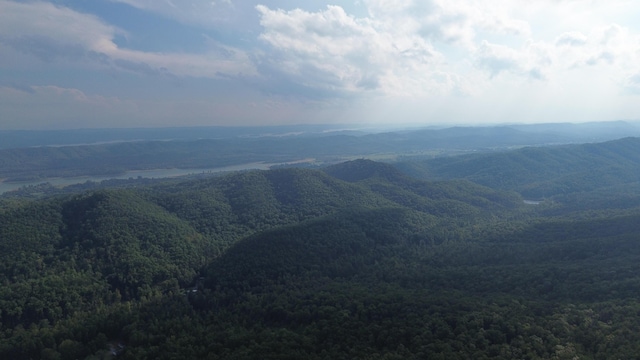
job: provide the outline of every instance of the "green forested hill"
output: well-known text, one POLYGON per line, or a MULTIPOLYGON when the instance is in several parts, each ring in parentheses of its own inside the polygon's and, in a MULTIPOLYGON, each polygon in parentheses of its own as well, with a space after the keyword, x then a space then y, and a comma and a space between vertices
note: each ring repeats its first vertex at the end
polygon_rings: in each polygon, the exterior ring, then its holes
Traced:
POLYGON ((442 240, 432 218, 406 210, 387 209, 374 211, 354 212, 294 227, 265 233, 240 242, 209 268, 204 288, 191 300, 212 335, 203 350, 214 358, 262 358, 313 358, 431 358, 454 359, 479 358, 524 359, 573 358, 625 358, 639 350, 633 330, 640 324, 635 316, 625 317, 640 308, 634 296, 640 289, 640 279, 633 269, 640 256, 638 215, 596 222, 520 224, 516 229, 485 229, 486 233, 452 236, 442 240), (441 242, 429 242, 430 235, 441 242), (223 330, 226 336, 215 336, 223 330))
POLYGON ((325 170, 328 174, 365 187, 396 203, 431 213, 435 213, 450 217, 458 216, 466 220, 464 211, 473 210, 484 212, 488 210, 501 210, 519 207, 523 201, 517 193, 498 191, 464 180, 426 182, 411 178, 403 174, 394 166, 369 160, 356 160, 328 167, 325 170), (474 210, 467 205, 476 205, 474 210), (459 209, 462 213, 457 214, 455 209, 459 209))
MULTIPOLYGON (((492 189, 466 180, 427 182, 408 177, 389 165, 360 159, 320 170, 290 169, 245 172, 201 180, 176 181, 128 189, 102 190, 35 200, 12 199, 0 205, 0 358, 33 359, 121 358, 304 359, 445 359, 632 358, 639 353, 638 321, 640 278, 635 270, 640 259, 640 208, 623 200, 629 194, 609 191, 601 196, 611 200, 607 208, 579 208, 576 202, 526 206, 518 193, 492 189)), ((624 188, 625 177, 610 183, 624 188)))
POLYGON ((584 192, 621 184, 637 184, 640 180, 640 138, 626 138, 603 143, 574 145, 567 145, 559 147, 532 147, 506 152, 477 154, 448 158, 438 158, 418 163, 399 164, 400 168, 414 176, 427 179, 446 179, 461 178, 494 188, 514 190, 529 198, 540 198, 579 192, 584 192))
POLYGON ((364 159, 360 159, 329 166, 322 170, 333 177, 346 181, 351 182, 370 180, 385 180, 394 183, 405 183, 412 182, 415 180, 400 172, 397 168, 389 164, 364 159))

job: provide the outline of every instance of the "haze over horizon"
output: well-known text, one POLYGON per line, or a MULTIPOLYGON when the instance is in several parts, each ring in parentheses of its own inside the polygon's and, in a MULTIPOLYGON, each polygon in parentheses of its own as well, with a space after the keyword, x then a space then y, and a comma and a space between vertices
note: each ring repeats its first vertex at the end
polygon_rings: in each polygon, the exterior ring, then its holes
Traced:
POLYGON ((640 3, 627 0, 541 0, 533 3, 522 0, 458 1, 364 0, 336 5, 323 1, 232 1, 75 0, 23 1, 0 0, 0 129, 42 129, 311 124, 345 123, 370 125, 396 123, 421 125, 574 122, 640 119, 640 3))

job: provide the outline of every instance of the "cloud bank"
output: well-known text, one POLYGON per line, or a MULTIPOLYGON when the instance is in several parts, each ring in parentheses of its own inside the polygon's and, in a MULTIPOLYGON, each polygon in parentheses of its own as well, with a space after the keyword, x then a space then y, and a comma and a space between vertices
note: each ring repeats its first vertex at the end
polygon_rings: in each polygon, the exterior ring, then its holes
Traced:
POLYGON ((1 113, 5 128, 133 126, 331 122, 370 122, 461 123, 531 121, 581 121, 638 118, 637 97, 640 93, 640 29, 634 20, 640 13, 640 6, 628 1, 576 1, 473 0, 469 1, 365 0, 339 6, 321 1, 205 1, 97 0, 92 3, 0 0, 0 89, 3 95, 1 113), (154 23, 175 27, 176 38, 167 39, 166 50, 152 50, 138 45, 154 35, 154 23), (194 49, 177 51, 181 39, 197 45, 194 49), (108 9, 119 10, 116 17, 108 9))

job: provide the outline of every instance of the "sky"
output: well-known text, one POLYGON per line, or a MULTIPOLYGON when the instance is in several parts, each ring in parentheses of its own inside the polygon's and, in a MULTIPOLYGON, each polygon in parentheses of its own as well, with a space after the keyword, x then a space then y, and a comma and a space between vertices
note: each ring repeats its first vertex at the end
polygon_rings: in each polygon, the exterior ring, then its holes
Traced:
POLYGON ((273 0, 90 0, 19 1, 0 0, 0 130, 136 127, 287 125, 292 124, 364 124, 463 125, 521 123, 577 122, 640 119, 640 1, 634 0, 367 0, 344 2, 273 0))

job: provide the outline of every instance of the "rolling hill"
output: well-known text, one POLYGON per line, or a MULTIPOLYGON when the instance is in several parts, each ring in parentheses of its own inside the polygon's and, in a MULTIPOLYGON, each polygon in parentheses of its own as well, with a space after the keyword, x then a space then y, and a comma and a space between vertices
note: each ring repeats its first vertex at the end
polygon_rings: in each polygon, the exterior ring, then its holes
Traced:
POLYGON ((124 358, 297 359, 401 359, 420 358, 447 359, 630 358, 640 350, 637 336, 640 280, 635 270, 640 259, 640 205, 627 198, 636 160, 636 139, 625 139, 610 143, 538 149, 527 148, 504 153, 447 158, 398 166, 360 159, 317 170, 295 168, 241 172, 198 180, 173 180, 146 186, 107 189, 34 199, 11 198, 0 201, 0 357, 28 359, 124 358), (580 207, 578 202, 546 202, 534 207, 523 203, 521 193, 543 179, 598 200, 595 207, 580 207), (598 180, 613 165, 626 171, 609 172, 609 181, 595 188, 578 186, 569 180, 588 170, 598 180), (529 178, 499 172, 521 160, 529 178), (437 181, 425 181, 404 174, 410 168, 437 181))
POLYGON ((399 168, 411 175, 424 179, 436 180, 455 179, 466 179, 492 188, 516 191, 528 198, 541 198, 578 192, 585 192, 623 184, 637 184, 640 180, 640 138, 626 138, 602 143, 561 146, 557 147, 529 147, 507 152, 467 155, 449 158, 438 158, 419 162, 398 164, 399 168))

